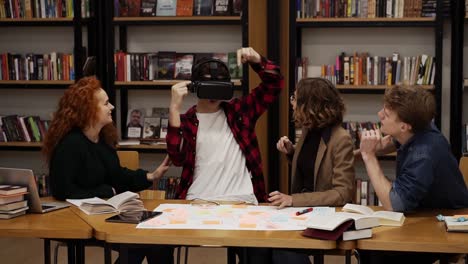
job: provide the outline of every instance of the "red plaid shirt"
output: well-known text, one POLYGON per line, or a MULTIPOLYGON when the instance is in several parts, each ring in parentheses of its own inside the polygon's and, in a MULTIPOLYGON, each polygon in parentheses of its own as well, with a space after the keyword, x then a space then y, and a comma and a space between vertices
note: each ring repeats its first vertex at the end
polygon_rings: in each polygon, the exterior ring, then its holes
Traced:
MULTIPOLYGON (((266 111, 268 106, 276 100, 284 86, 283 78, 280 73, 279 67, 263 57, 261 63, 257 64, 251 64, 252 69, 257 72, 262 81, 250 94, 241 98, 235 98, 228 102, 221 103, 227 118, 227 122, 246 159, 246 165, 252 176, 252 182, 255 196, 260 203, 266 201, 264 178, 262 170, 262 164, 258 142, 255 131, 256 122, 262 113, 266 111)), ((196 116, 196 106, 192 106, 186 113, 181 115, 181 127, 173 127, 169 125, 166 138, 167 144, 167 151, 174 165, 179 166, 183 166, 180 183, 177 187, 176 196, 181 199, 185 199, 189 188, 193 181, 193 176, 195 165, 195 160, 196 140, 199 122, 196 116)))

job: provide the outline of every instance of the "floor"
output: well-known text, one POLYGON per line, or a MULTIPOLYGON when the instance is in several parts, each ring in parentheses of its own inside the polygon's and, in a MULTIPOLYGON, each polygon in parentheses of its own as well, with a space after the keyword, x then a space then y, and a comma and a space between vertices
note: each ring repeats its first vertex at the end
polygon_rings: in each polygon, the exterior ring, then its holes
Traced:
MULTIPOLYGON (((21 238, 0 238, 0 259, 2 264, 30 264, 43 263, 43 243, 41 239, 21 238)), ((226 253, 226 249, 220 248, 201 248, 191 247, 189 250, 189 256, 188 263, 193 264, 219 264, 227 263, 226 253)), ((85 257, 86 263, 104 263, 103 248, 98 248, 88 247, 85 252, 86 256, 85 257)), ((344 263, 344 257, 340 256, 325 256, 325 263, 332 264, 344 263)), ((66 248, 64 247, 59 248, 58 263, 63 264, 67 263, 66 248)), ((115 260, 118 254, 113 251, 113 259, 115 260)), ((354 257, 351 263, 356 264, 354 257)), ((53 249, 55 245, 53 241, 51 248, 53 249)))

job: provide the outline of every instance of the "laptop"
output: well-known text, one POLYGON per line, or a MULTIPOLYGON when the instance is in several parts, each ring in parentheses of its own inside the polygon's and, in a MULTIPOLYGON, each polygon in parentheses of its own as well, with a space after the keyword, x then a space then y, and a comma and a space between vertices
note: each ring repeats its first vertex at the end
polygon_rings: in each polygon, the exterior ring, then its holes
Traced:
POLYGON ((0 184, 5 184, 22 186, 26 186, 28 191, 26 195, 28 201, 29 211, 27 212, 36 213, 44 213, 68 207, 71 205, 64 202, 41 202, 38 192, 33 172, 32 170, 28 169, 8 168, 0 167, 0 184))

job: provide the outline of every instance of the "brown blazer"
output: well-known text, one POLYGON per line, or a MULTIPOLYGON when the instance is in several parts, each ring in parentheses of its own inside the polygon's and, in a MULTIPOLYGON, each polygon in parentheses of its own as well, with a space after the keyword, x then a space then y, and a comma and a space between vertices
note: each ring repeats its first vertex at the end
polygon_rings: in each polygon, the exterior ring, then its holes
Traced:
POLYGON ((352 202, 355 178, 353 148, 352 140, 348 132, 339 125, 323 129, 317 153, 316 160, 310 162, 315 162, 314 175, 315 175, 314 184, 314 191, 301 193, 303 181, 296 173, 297 160, 308 130, 304 128, 302 136, 296 146, 292 162, 292 182, 291 189, 293 206, 342 206, 347 203, 352 202))

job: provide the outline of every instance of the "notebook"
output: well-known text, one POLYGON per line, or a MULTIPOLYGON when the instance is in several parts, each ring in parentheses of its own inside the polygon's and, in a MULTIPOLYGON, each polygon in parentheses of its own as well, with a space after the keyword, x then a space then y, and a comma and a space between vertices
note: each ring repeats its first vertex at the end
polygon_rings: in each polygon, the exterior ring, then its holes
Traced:
POLYGON ((36 213, 44 213, 68 207, 71 206, 67 203, 63 202, 41 202, 34 177, 33 171, 29 169, 8 168, 0 167, 0 184, 6 184, 22 186, 26 186, 28 190, 26 197, 28 201, 29 212, 36 213))

